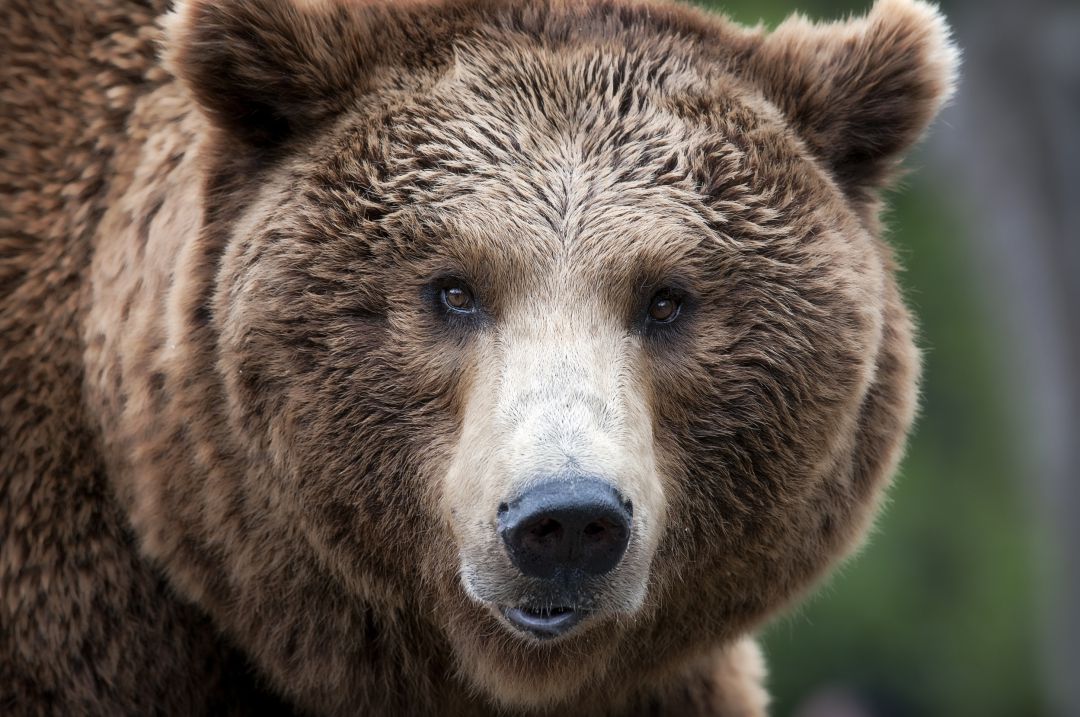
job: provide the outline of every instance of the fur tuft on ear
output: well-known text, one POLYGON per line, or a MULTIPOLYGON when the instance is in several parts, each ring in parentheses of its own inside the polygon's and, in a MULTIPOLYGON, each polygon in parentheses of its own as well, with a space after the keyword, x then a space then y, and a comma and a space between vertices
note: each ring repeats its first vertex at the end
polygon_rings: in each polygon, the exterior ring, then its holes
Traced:
POLYGON ((390 10, 367 4, 312 0, 180 0, 176 9, 165 18, 166 66, 187 86, 197 102, 215 124, 233 136, 253 146, 272 147, 288 137, 302 133, 343 109, 363 91, 376 50, 376 28, 385 24, 378 15, 390 10))
POLYGON ((921 0, 878 0, 866 17, 834 23, 816 24, 798 15, 788 19, 769 35, 750 59, 749 72, 770 99, 783 111, 798 133, 832 173, 843 189, 856 200, 867 200, 889 180, 903 152, 916 142, 953 91, 960 57, 944 18, 934 6, 921 0))

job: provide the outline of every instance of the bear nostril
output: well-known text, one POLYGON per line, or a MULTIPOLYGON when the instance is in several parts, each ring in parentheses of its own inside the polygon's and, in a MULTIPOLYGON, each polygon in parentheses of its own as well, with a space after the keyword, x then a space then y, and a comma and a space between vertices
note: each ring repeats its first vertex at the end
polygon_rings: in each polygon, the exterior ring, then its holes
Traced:
POLYGON ((563 525, 553 518, 540 518, 537 522, 527 527, 522 538, 523 542, 527 542, 528 549, 533 551, 556 550, 559 543, 563 542, 563 525))
POLYGON ((581 580, 587 575, 599 575, 610 571, 620 562, 629 542, 632 511, 628 503, 607 483, 592 478, 575 477, 571 479, 554 480, 536 485, 511 502, 500 505, 498 529, 513 564, 526 576, 548 579, 560 574, 565 579, 581 580))
POLYGON ((601 522, 592 522, 586 526, 583 532, 586 538, 596 541, 604 539, 607 529, 601 522))
POLYGON ((561 536, 562 526, 558 521, 548 518, 543 518, 531 526, 528 532, 529 536, 542 541, 549 539, 558 540, 561 536))

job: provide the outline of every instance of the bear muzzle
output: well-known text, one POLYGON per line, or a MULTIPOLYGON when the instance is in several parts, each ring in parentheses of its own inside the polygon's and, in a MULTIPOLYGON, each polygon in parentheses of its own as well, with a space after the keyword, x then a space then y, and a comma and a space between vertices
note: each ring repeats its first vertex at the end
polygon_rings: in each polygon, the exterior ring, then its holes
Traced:
MULTIPOLYGON (((612 485, 593 477, 573 475, 540 482, 530 487, 514 499, 498 507, 497 529, 511 562, 524 576, 548 583, 553 594, 581 595, 592 577, 607 574, 617 566, 625 554, 630 539, 633 511, 632 503, 620 495, 612 485)), ((578 625, 589 612, 579 606, 550 604, 541 606, 511 606, 502 608, 503 616, 516 628, 541 639, 561 636, 578 625)))
POLYGON ((588 575, 602 575, 612 570, 623 557, 629 540, 633 510, 631 502, 621 497, 612 485, 594 478, 573 476, 543 482, 533 486, 512 501, 500 505, 498 512, 498 530, 512 562, 524 575, 537 578, 574 582, 588 575))

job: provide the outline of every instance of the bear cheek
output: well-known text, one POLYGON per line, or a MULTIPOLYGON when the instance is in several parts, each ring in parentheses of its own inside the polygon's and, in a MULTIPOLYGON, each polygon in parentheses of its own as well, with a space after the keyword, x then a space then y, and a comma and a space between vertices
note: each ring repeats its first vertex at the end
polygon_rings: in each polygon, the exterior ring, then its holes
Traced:
MULTIPOLYGON (((237 238, 225 259, 218 299, 222 327, 218 338, 224 358, 218 364, 225 392, 230 431, 250 449, 251 461, 259 461, 260 480, 247 482, 245 490, 267 496, 267 505, 298 505, 304 508, 277 517, 283 525, 297 527, 348 583, 364 570, 397 582, 414 580, 414 571, 402 574, 402 562, 384 557, 399 554, 402 535, 431 539, 430 545, 446 545, 435 478, 444 474, 455 432, 455 379, 461 372, 457 355, 435 349, 418 338, 430 333, 416 325, 421 320, 409 312, 392 316, 384 312, 371 314, 311 298, 318 279, 296 274, 294 252, 303 245, 292 238, 266 241, 253 231, 251 239, 237 238)), ((426 556, 440 552, 425 548, 417 551, 426 556)))

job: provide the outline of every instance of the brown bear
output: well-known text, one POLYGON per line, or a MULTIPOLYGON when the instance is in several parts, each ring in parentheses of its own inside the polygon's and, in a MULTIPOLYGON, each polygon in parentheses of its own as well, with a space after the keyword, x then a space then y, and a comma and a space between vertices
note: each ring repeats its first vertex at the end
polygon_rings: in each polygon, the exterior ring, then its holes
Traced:
POLYGON ((949 93, 957 58, 941 15, 920 0, 880 0, 866 17, 828 25, 794 17, 770 33, 662 0, 189 0, 171 8, 161 0, 7 0, 0 10, 0 712, 7 714, 592 714, 763 715, 766 703, 753 631, 855 547, 876 510, 913 418, 919 361, 890 250, 880 237, 879 194, 949 93))

